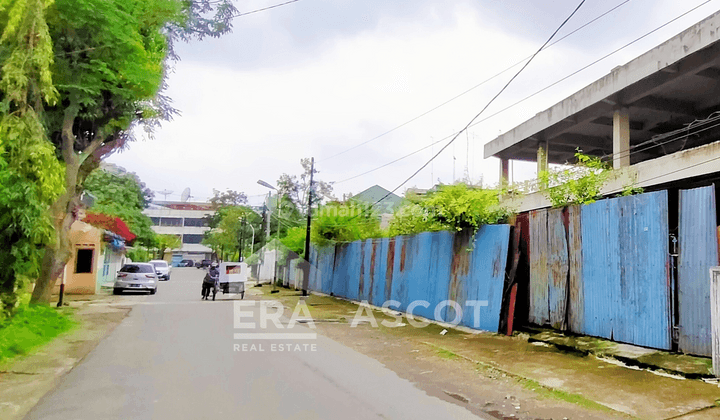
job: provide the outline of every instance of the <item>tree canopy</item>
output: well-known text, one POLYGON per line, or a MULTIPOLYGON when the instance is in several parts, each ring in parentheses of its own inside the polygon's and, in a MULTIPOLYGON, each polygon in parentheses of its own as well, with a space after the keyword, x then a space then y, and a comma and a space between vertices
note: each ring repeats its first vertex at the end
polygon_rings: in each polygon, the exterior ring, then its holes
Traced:
MULTIPOLYGON (((27 261, 30 256, 18 254, 22 243, 45 247, 42 269, 33 292, 32 302, 48 302, 53 283, 70 257, 69 229, 76 216, 85 179, 97 167, 102 159, 132 141, 135 126, 141 125, 151 131, 163 120, 171 118, 176 112, 162 92, 172 60, 177 58, 173 49, 173 42, 220 35, 230 31, 232 18, 237 11, 230 0, 0 0, 0 59, 3 63, 0 81, 0 111, 3 122, 3 144, 22 138, 25 146, 32 143, 32 164, 23 164, 22 153, 4 154, 3 159, 9 169, 26 166, 21 176, 30 180, 24 188, 22 182, 11 183, 11 196, 26 195, 26 203, 17 203, 20 214, 32 214, 33 207, 46 209, 50 203, 51 214, 44 224, 39 220, 26 224, 38 226, 27 231, 20 227, 14 235, 22 238, 16 250, 5 253, 27 261), (36 178, 43 197, 24 193, 36 178)), ((12 148, 19 150, 23 145, 13 143, 12 148)), ((13 177, 9 172, 1 176, 13 177)))
MULTIPOLYGON (((311 159, 304 158, 300 161, 303 171, 299 176, 295 175, 282 174, 277 182, 278 194, 289 199, 293 206, 301 216, 307 214, 308 195, 310 191, 311 163, 311 159)), ((313 206, 324 202, 328 200, 334 200, 332 183, 323 181, 313 177, 313 206)), ((313 173, 318 175, 319 171, 315 169, 313 173)), ((284 202, 282 208, 286 208, 284 202)))
POLYGON ((243 253, 244 256, 251 254, 262 245, 262 241, 264 234, 262 223, 262 218, 255 211, 248 207, 244 206, 226 206, 217 210, 215 216, 217 223, 210 231, 206 232, 203 243, 211 248, 224 259, 226 254, 230 259, 234 253, 238 251, 242 241, 243 253), (253 242, 253 233, 254 235, 255 249, 249 249, 253 242), (250 228, 249 225, 253 225, 254 231, 250 228))
POLYGON ((311 229, 311 241, 317 245, 324 246, 336 242, 346 242, 383 236, 378 215, 370 204, 352 200, 342 202, 331 202, 319 208, 313 217, 311 229))
POLYGON ((123 220, 137 237, 134 243, 149 247, 154 247, 155 235, 151 227, 152 223, 150 218, 143 213, 152 197, 152 192, 146 188, 136 175, 129 173, 117 174, 104 170, 96 170, 89 175, 85 182, 85 189, 95 197, 95 202, 90 211, 117 217, 123 220))
POLYGON ((63 186, 63 168, 56 158, 52 145, 46 140, 42 116, 43 102, 50 104, 56 103, 58 95, 52 84, 50 68, 53 62, 52 45, 44 15, 48 3, 43 0, 28 0, 24 1, 0 0, 0 112, 0 268, 0 290, 1 310, 7 315, 13 312, 17 303, 17 291, 23 287, 22 279, 38 276, 43 247, 53 242, 54 230, 48 210, 50 206, 59 196, 63 186))

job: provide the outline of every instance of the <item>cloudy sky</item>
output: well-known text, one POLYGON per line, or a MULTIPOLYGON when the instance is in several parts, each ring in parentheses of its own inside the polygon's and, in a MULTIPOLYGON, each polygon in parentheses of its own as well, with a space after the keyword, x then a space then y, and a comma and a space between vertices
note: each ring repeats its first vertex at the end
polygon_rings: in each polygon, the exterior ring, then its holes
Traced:
MULTIPOLYGON (((163 200, 160 190, 172 191, 167 200, 179 200, 183 188, 190 187, 194 202, 208 199, 214 189, 244 191, 256 204, 268 190, 257 184, 258 178, 273 184, 282 173, 299 174, 302 157, 315 157, 320 180, 335 182, 335 196, 359 192, 377 183, 391 191, 427 161, 458 130, 464 127, 518 70, 519 66, 481 85, 486 80, 531 55, 575 8, 580 0, 300 0, 290 4, 235 19, 232 35, 179 46, 180 62, 176 64, 168 92, 183 115, 163 125, 154 138, 141 140, 107 160, 134 172, 163 200), (468 90, 464 95, 407 124, 411 120, 468 90), (417 153, 384 168, 363 174, 425 147, 417 153)), ((690 10, 707 0, 589 0, 554 39, 559 39, 616 6, 616 10, 539 54, 536 58, 479 119, 491 115, 690 10)), ((483 158, 483 145, 609 72, 720 9, 719 1, 710 1, 688 15, 569 79, 470 128, 423 171, 397 191, 401 194, 407 187, 427 188, 439 181, 446 183, 466 177, 489 186, 498 182, 498 160, 483 158)), ((534 177, 534 164, 513 161, 513 178, 517 181, 534 177)), ((236 0, 241 13, 273 5, 284 0, 236 0)))

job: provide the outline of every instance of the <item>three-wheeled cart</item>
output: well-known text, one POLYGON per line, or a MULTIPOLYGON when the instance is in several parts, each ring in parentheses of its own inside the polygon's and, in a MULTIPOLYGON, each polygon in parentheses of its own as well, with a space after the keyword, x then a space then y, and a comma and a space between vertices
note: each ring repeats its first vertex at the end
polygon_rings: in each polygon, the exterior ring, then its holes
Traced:
POLYGON ((224 262, 220 264, 219 270, 220 274, 218 288, 225 294, 227 293, 240 294, 242 299, 244 299, 245 290, 245 286, 248 276, 248 267, 246 263, 242 262, 224 262))

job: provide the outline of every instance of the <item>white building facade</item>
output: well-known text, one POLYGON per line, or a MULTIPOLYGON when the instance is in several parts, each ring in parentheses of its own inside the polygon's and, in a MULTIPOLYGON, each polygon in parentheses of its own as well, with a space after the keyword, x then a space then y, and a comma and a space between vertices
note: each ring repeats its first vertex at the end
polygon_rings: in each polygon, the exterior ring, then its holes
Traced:
POLYGON ((209 230, 208 219, 214 212, 210 203, 198 203, 154 201, 151 206, 142 212, 151 218, 153 224, 152 229, 158 234, 171 234, 180 237, 182 244, 182 248, 173 250, 173 264, 185 259, 189 259, 196 262, 211 258, 212 250, 201 243, 205 232, 209 230))

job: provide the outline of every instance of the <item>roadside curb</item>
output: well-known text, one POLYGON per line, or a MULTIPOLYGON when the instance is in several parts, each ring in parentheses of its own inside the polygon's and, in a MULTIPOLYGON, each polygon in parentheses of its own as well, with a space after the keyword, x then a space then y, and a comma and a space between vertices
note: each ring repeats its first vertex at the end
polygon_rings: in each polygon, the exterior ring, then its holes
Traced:
MULTIPOLYGON (((539 382, 533 379, 508 371, 490 363, 480 361, 436 344, 425 341, 421 341, 421 343, 437 350, 448 352, 467 361, 492 371, 498 372, 506 376, 517 380, 528 381, 532 382, 536 386, 544 389, 550 391, 562 393, 568 393, 568 391, 546 385, 539 382)), ((594 403, 610 411, 621 413, 614 409, 596 401, 591 401, 594 403)))
POLYGON ((529 336, 527 340, 530 343, 543 343, 565 352, 576 353, 586 356, 590 355, 602 359, 613 359, 631 367, 677 376, 692 380, 702 380, 709 383, 717 383, 718 381, 711 372, 711 363, 710 359, 652 349, 620 343, 593 337, 581 336, 571 336, 553 330, 537 329, 525 329, 529 336))

